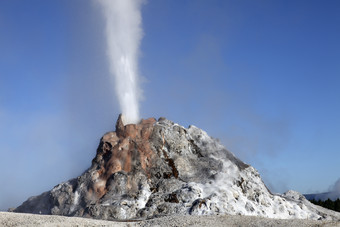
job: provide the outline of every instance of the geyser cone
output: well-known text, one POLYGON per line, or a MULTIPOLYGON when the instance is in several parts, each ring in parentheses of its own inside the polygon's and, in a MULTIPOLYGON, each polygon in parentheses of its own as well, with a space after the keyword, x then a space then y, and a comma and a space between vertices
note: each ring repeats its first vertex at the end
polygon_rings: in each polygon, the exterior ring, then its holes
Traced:
POLYGON ((96 156, 92 162, 92 166, 79 177, 58 185, 48 192, 36 197, 32 197, 15 209, 15 212, 24 212, 89 217, 105 219, 123 219, 150 218, 162 215, 203 215, 231 214, 254 215, 277 218, 333 219, 339 221, 340 215, 311 204, 299 193, 291 191, 282 196, 270 194, 256 170, 251 166, 244 163, 227 150, 216 140, 208 136, 206 132, 194 126, 185 128, 162 117, 157 121, 153 118, 142 120, 137 124, 130 124, 124 125, 122 114, 116 122, 116 130, 105 134, 101 139, 96 156))

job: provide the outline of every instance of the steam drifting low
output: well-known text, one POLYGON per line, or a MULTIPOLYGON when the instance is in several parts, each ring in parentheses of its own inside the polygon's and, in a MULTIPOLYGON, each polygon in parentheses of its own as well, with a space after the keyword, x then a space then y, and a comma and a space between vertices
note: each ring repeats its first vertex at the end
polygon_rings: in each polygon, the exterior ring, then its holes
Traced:
POLYGON ((106 33, 107 39, 108 55, 110 66, 110 71, 115 82, 115 88, 118 98, 121 110, 124 116, 124 124, 136 123, 140 120, 139 113, 139 98, 141 94, 141 90, 139 87, 138 64, 139 48, 143 33, 142 27, 141 6, 143 2, 142 0, 100 0, 106 21, 106 33))

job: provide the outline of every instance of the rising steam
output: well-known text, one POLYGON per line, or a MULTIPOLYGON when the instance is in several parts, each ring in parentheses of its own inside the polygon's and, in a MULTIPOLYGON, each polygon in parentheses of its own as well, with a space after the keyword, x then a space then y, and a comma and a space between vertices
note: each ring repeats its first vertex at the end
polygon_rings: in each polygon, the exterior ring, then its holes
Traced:
POLYGON ((115 88, 118 98, 121 110, 124 116, 124 124, 135 123, 139 122, 139 98, 141 94, 138 78, 138 65, 139 47, 143 34, 142 28, 141 7, 143 0, 99 0, 100 4, 102 5, 106 21, 106 34, 107 38, 108 54, 110 65, 110 72, 114 78, 115 84, 115 88))

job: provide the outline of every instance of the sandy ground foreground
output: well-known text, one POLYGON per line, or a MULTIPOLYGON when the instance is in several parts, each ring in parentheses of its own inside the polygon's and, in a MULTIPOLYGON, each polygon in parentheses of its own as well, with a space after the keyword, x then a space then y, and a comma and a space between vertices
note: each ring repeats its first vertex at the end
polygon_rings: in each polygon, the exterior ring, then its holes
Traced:
POLYGON ((340 226, 340 222, 328 221, 295 220, 272 219, 249 216, 235 216, 231 215, 215 216, 175 216, 158 218, 142 221, 121 222, 97 220, 74 217, 68 217, 48 215, 20 214, 18 213, 0 212, 0 225, 5 227, 10 226, 116 226, 120 227, 148 226, 207 226, 215 227, 224 226, 280 226, 284 227, 291 226, 340 226))

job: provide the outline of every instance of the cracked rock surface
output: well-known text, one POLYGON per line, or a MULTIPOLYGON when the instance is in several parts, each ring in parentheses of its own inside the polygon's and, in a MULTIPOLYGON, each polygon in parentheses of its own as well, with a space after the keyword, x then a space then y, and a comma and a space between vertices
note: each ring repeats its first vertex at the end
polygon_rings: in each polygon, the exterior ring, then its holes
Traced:
POLYGON ((206 132, 194 126, 185 128, 164 118, 158 120, 151 118, 142 121, 138 124, 124 125, 122 114, 117 121, 115 131, 106 133, 101 139, 94 159, 90 168, 79 177, 57 185, 52 190, 35 197, 31 197, 20 206, 14 209, 15 212, 87 217, 99 219, 116 220, 139 219, 152 218, 167 215, 209 215, 228 214, 251 215, 275 218, 292 218, 340 220, 340 214, 314 205, 309 202, 299 193, 290 191, 282 195, 273 195, 266 187, 262 181, 258 172, 251 166, 238 159, 215 139, 208 136, 206 132))

